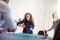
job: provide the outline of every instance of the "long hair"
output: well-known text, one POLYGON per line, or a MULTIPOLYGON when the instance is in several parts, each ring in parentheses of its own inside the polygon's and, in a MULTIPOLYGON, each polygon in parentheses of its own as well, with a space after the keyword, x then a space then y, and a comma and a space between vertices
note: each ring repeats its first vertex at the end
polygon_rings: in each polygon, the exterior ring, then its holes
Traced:
POLYGON ((29 23, 30 22, 34 22, 33 18, 31 13, 26 13, 23 20, 27 20, 26 15, 30 15, 29 23))

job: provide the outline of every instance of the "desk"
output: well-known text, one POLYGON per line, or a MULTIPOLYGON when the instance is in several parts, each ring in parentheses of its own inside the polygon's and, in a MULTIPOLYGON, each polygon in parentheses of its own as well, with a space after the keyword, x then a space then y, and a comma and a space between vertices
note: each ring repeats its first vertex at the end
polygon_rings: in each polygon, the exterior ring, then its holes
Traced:
POLYGON ((46 38, 42 35, 29 34, 16 33, 0 33, 0 40, 49 40, 49 38, 45 39, 46 38))

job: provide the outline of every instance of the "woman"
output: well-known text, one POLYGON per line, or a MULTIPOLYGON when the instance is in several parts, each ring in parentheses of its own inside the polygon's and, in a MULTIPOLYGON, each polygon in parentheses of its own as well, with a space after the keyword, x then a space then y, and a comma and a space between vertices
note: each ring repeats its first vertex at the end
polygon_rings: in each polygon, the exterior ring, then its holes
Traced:
POLYGON ((33 31, 32 31, 34 28, 34 21, 32 15, 30 13, 26 13, 24 17, 23 21, 20 22, 20 26, 24 27, 23 28, 23 33, 32 34, 33 34, 33 31))

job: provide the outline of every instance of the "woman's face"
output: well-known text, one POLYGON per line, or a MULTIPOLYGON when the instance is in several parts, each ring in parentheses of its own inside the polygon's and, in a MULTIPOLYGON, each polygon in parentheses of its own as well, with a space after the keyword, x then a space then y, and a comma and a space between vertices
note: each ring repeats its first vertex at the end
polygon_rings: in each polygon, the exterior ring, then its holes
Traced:
POLYGON ((30 19, 30 15, 29 14, 27 15, 26 16, 27 21, 31 20, 30 19))

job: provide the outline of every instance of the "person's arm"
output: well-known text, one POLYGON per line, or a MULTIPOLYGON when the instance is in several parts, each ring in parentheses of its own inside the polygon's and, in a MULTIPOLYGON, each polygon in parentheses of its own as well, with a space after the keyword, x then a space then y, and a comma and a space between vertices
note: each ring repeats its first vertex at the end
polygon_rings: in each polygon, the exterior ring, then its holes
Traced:
POLYGON ((23 20, 19 22, 17 22, 17 26, 19 26, 19 25, 24 23, 24 20, 23 20))
POLYGON ((14 22, 11 14, 11 10, 10 10, 9 6, 4 6, 4 9, 2 9, 3 19, 4 19, 6 24, 7 24, 8 27, 6 27, 10 29, 9 30, 11 29, 11 31, 14 30, 15 32, 16 26, 14 22))
POLYGON ((11 11, 8 5, 9 4, 3 3, 1 3, 0 6, 0 11, 1 11, 3 16, 3 20, 4 20, 7 26, 6 28, 14 29, 15 27, 14 22, 11 16, 11 11))
POLYGON ((15 27, 14 23, 15 24, 12 18, 10 13, 4 12, 3 16, 6 23, 9 28, 14 28, 15 27))
POLYGON ((34 23, 34 22, 32 22, 31 27, 33 30, 35 26, 34 23))
POLYGON ((33 21, 31 24, 30 30, 34 29, 35 26, 33 21))
POLYGON ((0 27, 0 33, 3 33, 1 32, 5 29, 0 27))
POLYGON ((6 12, 3 13, 3 17, 5 21, 5 22, 7 25, 7 30, 9 33, 9 29, 11 32, 15 32, 16 28, 15 24, 10 13, 6 12))
POLYGON ((51 26, 51 28, 45 31, 47 31, 47 32, 52 30, 53 28, 53 26, 51 26))
POLYGON ((22 21, 17 23, 17 26, 19 26, 23 28, 25 28, 25 24, 23 23, 25 23, 23 19, 22 21))

